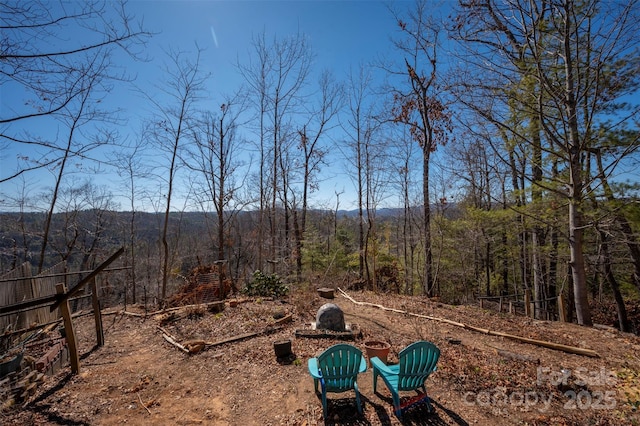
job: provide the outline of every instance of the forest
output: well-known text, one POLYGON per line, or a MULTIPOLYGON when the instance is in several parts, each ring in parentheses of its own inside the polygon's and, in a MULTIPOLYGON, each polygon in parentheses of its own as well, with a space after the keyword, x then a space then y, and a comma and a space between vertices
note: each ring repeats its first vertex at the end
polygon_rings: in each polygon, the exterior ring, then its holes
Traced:
POLYGON ((395 56, 362 64, 345 77, 314 68, 313 49, 303 32, 285 37, 254 35, 250 60, 235 65, 244 85, 225 97, 203 105, 201 100, 210 76, 200 59, 203 51, 168 50, 159 93, 144 93, 149 113, 133 138, 121 138, 118 111, 103 107, 112 90, 132 84, 133 77, 121 73, 115 58, 144 61, 144 44, 155 35, 127 11, 127 3, 88 1, 52 9, 46 1, 30 0, 1 6, 0 86, 21 88, 25 99, 4 99, 0 120, 0 147, 3 151, 0 178, 0 270, 3 274, 29 261, 38 273, 62 261, 70 271, 91 269, 123 245, 126 250, 121 262, 128 268, 114 281, 119 297, 128 304, 167 299, 196 266, 223 264, 235 289, 241 290, 259 270, 276 276, 290 287, 331 283, 380 292, 436 297, 447 303, 466 303, 483 296, 532 296, 536 318, 557 318, 560 294, 572 319, 582 325, 593 325, 591 305, 594 301, 614 300, 619 329, 634 332, 625 308, 640 298, 640 210, 638 200, 640 45, 640 6, 637 1, 559 0, 514 1, 460 0, 445 14, 435 14, 434 2, 421 0, 388 7, 396 26, 388 29, 395 56), (346 210, 337 191, 332 206, 316 204, 313 195, 323 186, 323 171, 337 156, 344 158, 344 177, 354 185, 356 208, 346 210), (24 184, 27 176, 46 170, 52 184, 36 195, 24 184), (113 188, 96 182, 93 177, 106 168, 119 176, 113 188), (48 139, 36 130, 55 121, 56 136, 48 139), (80 27, 83 37, 65 38, 68 27, 80 27), (19 152, 10 163, 9 150, 19 152))

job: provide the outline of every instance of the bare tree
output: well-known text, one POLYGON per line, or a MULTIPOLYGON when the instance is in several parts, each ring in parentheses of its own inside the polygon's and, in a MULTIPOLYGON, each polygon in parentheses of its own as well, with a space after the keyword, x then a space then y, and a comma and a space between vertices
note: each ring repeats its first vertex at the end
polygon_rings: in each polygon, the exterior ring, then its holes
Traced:
POLYGON ((0 233, 0 241, 3 242, 0 254, 0 270, 7 270, 6 264, 10 265, 10 269, 15 269, 18 265, 31 260, 31 246, 33 242, 37 237, 29 222, 28 218, 29 212, 37 208, 37 203, 32 192, 33 188, 28 184, 23 176, 16 179, 19 183, 19 191, 13 196, 6 196, 2 198, 2 204, 6 209, 10 209, 17 212, 17 216, 7 214, 0 222, 1 226, 0 233))
MULTIPOLYGON (((136 265, 137 246, 136 233, 136 216, 138 208, 139 199, 143 197, 144 191, 143 185, 138 183, 143 179, 151 175, 149 165, 145 163, 143 154, 146 137, 143 129, 141 134, 131 147, 122 147, 122 149, 113 153, 111 161, 122 180, 122 187, 127 193, 122 195, 129 201, 130 215, 127 240, 128 240, 128 260, 130 268, 127 273, 130 278, 126 281, 131 283, 131 302, 135 304, 137 301, 136 265)), ((128 290, 125 288, 124 302, 126 307, 128 301, 128 290)))
POLYGON ((261 209, 266 208, 269 231, 269 259, 272 263, 288 257, 290 253, 290 173, 292 165, 289 160, 293 158, 291 151, 295 144, 295 134, 290 122, 293 116, 300 113, 303 96, 303 89, 307 82, 311 66, 312 52, 305 37, 299 34, 283 39, 275 39, 269 44, 264 33, 252 41, 256 57, 256 62, 238 65, 245 80, 250 87, 249 96, 257 100, 258 105, 260 165, 260 199, 261 209), (285 217, 279 222, 277 212, 281 209, 285 217))
POLYGON ((365 146, 370 143, 378 124, 373 120, 374 114, 372 104, 372 76, 369 69, 361 64, 357 72, 351 72, 347 88, 347 106, 348 110, 346 120, 341 125, 347 136, 345 147, 339 148, 350 167, 347 168, 352 171, 349 175, 354 181, 356 187, 358 216, 358 276, 360 280, 365 278, 365 226, 366 170, 365 146))
MULTIPOLYGON (((268 89, 271 84, 271 72, 273 59, 265 42, 260 42, 260 38, 254 38, 253 45, 255 52, 256 58, 250 57, 248 64, 236 64, 249 88, 248 93, 249 98, 254 100, 256 107, 255 113, 258 124, 256 130, 257 134, 258 164, 259 169, 257 173, 258 189, 258 225, 257 248, 257 269, 263 269, 264 249, 268 199, 268 188, 267 184, 269 180, 268 169, 268 137, 267 114, 269 108, 268 89)), ((261 38, 264 41, 264 33, 261 38)))
POLYGON ((114 132, 107 128, 99 129, 99 122, 113 124, 113 111, 100 110, 98 102, 111 90, 110 83, 125 80, 125 76, 115 71, 111 56, 117 51, 124 51, 136 56, 135 48, 149 35, 133 23, 133 18, 126 13, 125 3, 115 4, 96 1, 78 3, 72 6, 61 3, 56 5, 35 0, 1 5, 0 12, 2 35, 2 49, 0 53, 0 85, 9 86, 24 93, 24 97, 11 108, 4 109, 0 121, 0 144, 18 146, 30 154, 21 156, 15 169, 3 168, 0 182, 6 182, 32 170, 47 168, 54 176, 54 184, 45 221, 38 268, 40 272, 45 263, 52 218, 61 185, 72 159, 102 161, 91 154, 98 148, 115 141, 114 132), (65 135, 56 134, 51 139, 32 130, 48 126, 60 126, 67 131, 65 135), (66 26, 73 26, 82 37, 70 37, 65 31, 66 26))
POLYGON ((93 269, 105 249, 105 241, 104 235, 115 226, 115 213, 119 206, 114 202, 113 195, 107 187, 102 185, 95 185, 90 182, 86 187, 86 208, 82 215, 87 219, 82 219, 83 230, 79 244, 79 251, 83 254, 80 263, 80 269, 83 270, 93 269))
POLYGON ((330 129, 332 122, 341 109, 343 101, 341 85, 337 84, 330 72, 326 71, 321 74, 319 82, 319 102, 308 112, 309 118, 298 132, 300 140, 298 147, 302 154, 302 208, 299 221, 297 213, 297 207, 293 204, 294 216, 294 222, 296 269, 297 279, 301 280, 302 268, 302 258, 303 242, 306 228, 309 194, 318 187, 318 175, 328 149, 328 144, 321 140, 330 129))
POLYGON ((89 63, 87 68, 82 71, 82 78, 76 81, 82 89, 79 95, 55 113, 54 117, 60 121, 67 129, 66 142, 65 146, 61 148, 62 154, 57 163, 50 165, 55 182, 49 202, 49 207, 46 216, 38 266, 38 272, 42 271, 45 263, 46 253, 52 218, 56 207, 59 191, 66 173, 69 162, 75 157, 84 157, 90 151, 101 145, 114 142, 115 138, 114 132, 106 128, 94 135, 82 133, 83 127, 101 121, 106 122, 110 120, 111 114, 99 109, 94 101, 95 92, 99 90, 110 63, 107 56, 100 52, 96 52, 93 61, 89 63))
POLYGON ((391 159, 388 149, 389 143, 388 138, 380 134, 378 123, 376 122, 375 133, 371 133, 365 140, 363 147, 364 177, 366 189, 365 196, 366 226, 364 252, 365 271, 370 288, 375 291, 379 290, 378 273, 378 258, 380 254, 379 228, 377 220, 377 211, 381 203, 387 196, 387 190, 395 167, 390 163, 391 159))
POLYGON ((67 144, 58 144, 59 137, 49 138, 32 131, 42 125, 43 119, 76 116, 78 120, 86 116, 89 106, 111 88, 106 85, 109 80, 122 81, 126 76, 117 72, 110 59, 116 51, 128 53, 134 59, 139 59, 145 40, 150 34, 142 29, 126 11, 126 2, 112 2, 93 0, 73 3, 26 0, 18 2, 4 2, 0 8, 0 86, 9 87, 23 93, 23 98, 15 100, 11 108, 3 108, 0 114, 0 147, 10 144, 21 147, 24 153, 15 168, 3 168, 0 175, 0 183, 11 180, 27 172, 43 168, 54 168, 71 157, 89 158, 100 162, 98 157, 91 157, 90 153, 96 146, 91 143, 87 146, 80 146, 81 142, 77 140, 70 146, 68 137, 67 144), (68 33, 68 27, 76 32, 72 38, 68 33), (85 109, 82 113, 76 113, 79 108, 85 109))
POLYGON ((51 249, 58 254, 59 260, 66 263, 68 268, 74 266, 84 270, 94 266, 95 259, 99 256, 104 232, 113 224, 113 214, 116 207, 111 194, 106 187, 94 185, 90 180, 72 180, 61 186, 58 196, 58 207, 60 211, 53 220, 51 233, 49 237, 51 249))
POLYGON ((438 80, 438 61, 440 25, 429 13, 429 5, 425 0, 420 0, 405 18, 399 14, 394 14, 402 37, 395 42, 396 50, 403 56, 404 64, 400 64, 398 70, 386 67, 391 75, 401 77, 405 80, 394 85, 392 91, 395 104, 392 113, 394 122, 408 126, 412 136, 419 144, 422 151, 423 238, 424 258, 424 281, 423 288, 426 295, 433 296, 435 287, 432 268, 431 225, 431 205, 429 184, 431 155, 439 145, 447 142, 448 134, 451 130, 451 120, 443 100, 444 90, 438 80))
MULTIPOLYGON (((244 178, 239 175, 240 168, 245 165, 237 159, 241 140, 237 134, 240 116, 246 108, 242 95, 237 95, 228 98, 220 107, 220 113, 206 112, 200 123, 193 130, 195 149, 189 152, 189 158, 193 160, 188 162, 188 166, 199 174, 202 179, 198 180, 203 185, 202 198, 201 202, 206 206, 213 204, 216 214, 217 223, 214 241, 217 241, 217 260, 222 271, 222 263, 229 260, 229 254, 224 249, 230 247, 230 226, 239 208, 243 206, 243 201, 239 192, 244 183, 244 178)), ((219 277, 222 282, 223 276, 220 272, 219 277)))
POLYGON ((408 136, 406 131, 402 131, 393 139, 397 142, 394 147, 394 155, 399 164, 397 168, 398 173, 397 177, 393 176, 393 182, 398 188, 403 209, 401 231, 399 239, 401 243, 402 257, 405 270, 405 281, 404 285, 406 294, 414 294, 416 270, 416 258, 419 239, 416 234, 416 220, 414 199, 412 191, 415 185, 412 172, 415 168, 415 144, 411 137, 408 136))
POLYGON ((167 184, 165 195, 164 210, 164 219, 161 235, 163 253, 161 298, 165 300, 170 266, 168 233, 170 214, 177 176, 181 163, 181 152, 186 138, 191 137, 195 108, 206 77, 201 74, 200 67, 200 52, 199 48, 193 58, 182 52, 169 51, 167 55, 170 62, 165 68, 166 80, 163 84, 157 86, 158 92, 167 98, 162 99, 146 96, 156 109, 154 115, 149 122, 149 130, 151 139, 166 156, 164 160, 168 161, 165 175, 157 176, 167 184))

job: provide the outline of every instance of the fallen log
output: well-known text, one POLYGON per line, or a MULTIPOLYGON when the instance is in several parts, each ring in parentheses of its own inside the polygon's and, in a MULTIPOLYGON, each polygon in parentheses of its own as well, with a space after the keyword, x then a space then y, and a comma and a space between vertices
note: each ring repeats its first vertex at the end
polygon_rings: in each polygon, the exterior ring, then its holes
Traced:
POLYGON ((283 329, 284 327, 279 325, 292 321, 292 315, 290 314, 280 319, 275 322, 276 326, 266 328, 266 329, 255 332, 244 333, 244 334, 234 336, 213 342, 207 342, 200 340, 189 341, 184 343, 184 345, 179 343, 176 338, 169 333, 166 329, 159 325, 157 327, 162 333, 164 339, 168 342, 182 351, 186 353, 194 354, 208 348, 239 341, 259 336, 276 332, 283 329))
POLYGON ((257 332, 252 332, 234 336, 214 342, 206 342, 205 345, 206 348, 218 346, 228 343, 234 342, 251 338, 256 337, 261 335, 270 334, 283 329, 283 327, 269 327, 265 329, 257 332))
POLYGON ((195 339, 197 340, 192 340, 185 342, 184 342, 183 346, 188 350, 190 354, 194 354, 199 352, 203 350, 205 347, 206 343, 205 341, 200 339, 195 339))
POLYGON ((295 337, 312 338, 330 338, 346 340, 355 340, 358 334, 351 331, 346 331, 342 332, 320 329, 299 329, 295 331, 295 337))
POLYGON ((189 353, 189 350, 186 348, 175 339, 169 332, 162 327, 161 326, 157 326, 157 328, 161 330, 162 334, 162 337, 169 343, 186 353, 189 353))
POLYGON ((176 307, 163 309, 146 314, 148 316, 152 316, 179 311, 194 309, 202 309, 219 312, 223 310, 225 305, 225 301, 212 301, 214 302, 199 303, 197 304, 187 305, 176 307))
POLYGON ((292 322, 293 318, 292 314, 289 314, 281 318, 275 320, 275 325, 279 325, 287 323, 292 322))
POLYGON ((385 307, 381 305, 367 302, 356 301, 339 287, 338 289, 345 298, 358 305, 370 306, 378 308, 383 310, 435 321, 451 325, 480 333, 507 338, 518 341, 565 352, 580 355, 597 358, 600 357, 598 353, 590 349, 587 349, 528 338, 510 334, 477 327, 443 318, 413 313, 407 311, 385 307))
MULTIPOLYGON (((144 314, 137 313, 123 310, 122 311, 116 312, 113 313, 119 314, 118 313, 123 315, 132 316, 138 318, 143 318, 147 316, 144 314)), ((106 314, 102 314, 104 315, 108 315, 108 313, 106 314)))

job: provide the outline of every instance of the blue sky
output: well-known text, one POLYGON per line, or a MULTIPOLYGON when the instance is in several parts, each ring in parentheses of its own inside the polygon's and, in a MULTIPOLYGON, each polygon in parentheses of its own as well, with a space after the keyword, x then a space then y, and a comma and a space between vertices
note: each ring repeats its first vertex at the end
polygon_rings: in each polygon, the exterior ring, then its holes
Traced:
POLYGON ((137 0, 130 3, 130 10, 138 16, 144 16, 145 26, 152 31, 160 32, 152 41, 148 53, 155 59, 162 59, 162 48, 170 47, 193 51, 195 42, 205 50, 205 66, 213 75, 212 84, 221 88, 237 84, 240 78, 234 66, 237 61, 245 62, 250 54, 252 37, 264 31, 268 38, 276 36, 280 38, 300 32, 308 37, 316 55, 317 66, 330 68, 338 74, 348 71, 349 66, 361 60, 368 61, 388 50, 390 34, 394 29, 394 22, 384 2, 372 1, 224 1, 186 0, 180 1, 158 0, 137 0))
MULTIPOLYGON (((203 71, 212 75, 207 87, 212 104, 219 105, 222 93, 231 93, 241 85, 242 79, 235 66, 236 62, 247 63, 251 50, 251 39, 264 31, 267 39, 280 38, 300 32, 307 36, 315 55, 314 73, 330 69, 338 79, 345 80, 351 68, 357 68, 359 64, 388 56, 391 50, 391 39, 396 27, 392 14, 388 11, 389 2, 371 1, 279 1, 131 0, 128 4, 128 11, 144 22, 144 28, 156 34, 149 41, 145 53, 151 61, 142 63, 130 61, 126 56, 119 65, 129 73, 137 76, 135 85, 143 91, 150 91, 162 81, 161 65, 167 60, 164 51, 170 49, 193 52, 196 44, 205 50, 201 60, 203 71)), ((122 137, 132 137, 151 108, 148 102, 129 85, 119 85, 103 100, 106 107, 122 108, 126 123, 119 130, 122 137)), ((318 205, 335 206, 335 191, 346 191, 341 200, 341 207, 354 208, 353 185, 344 175, 340 175, 341 164, 335 158, 325 170, 326 179, 315 197, 318 205)), ((52 174, 46 170, 25 175, 25 181, 29 193, 33 196, 53 185, 52 174)), ((11 87, 3 87, 1 94, 2 115, 23 105, 25 95, 11 87)), ((17 153, 10 148, 0 156, 3 177, 16 167, 15 160, 17 153)), ((115 196, 120 191, 112 174, 93 176, 95 184, 107 183, 115 196)), ((47 138, 56 138, 57 127, 42 123, 33 130, 47 138)), ((17 191, 24 183, 20 180, 1 184, 0 191, 5 194, 17 191)), ((402 8, 410 6, 411 2, 400 1, 393 4, 402 8)), ((71 28, 70 39, 82 36, 71 28)))
MULTIPOLYGON (((164 0, 129 0, 127 11, 143 22, 146 30, 156 33, 148 42, 144 52, 149 62, 135 62, 125 55, 118 55, 118 66, 137 79, 131 84, 119 84, 106 96, 101 105, 108 109, 121 109, 123 120, 117 128, 121 141, 132 141, 137 137, 142 121, 149 118, 154 107, 139 92, 157 95, 157 85, 163 82, 162 66, 167 60, 165 51, 171 49, 194 53, 196 44, 204 50, 201 60, 202 71, 213 75, 207 83, 207 95, 201 106, 216 108, 222 103, 222 94, 230 94, 240 87, 243 80, 235 65, 247 62, 252 51, 252 38, 264 32, 267 40, 302 33, 307 37, 315 55, 314 74, 329 68, 339 80, 346 81, 350 69, 357 69, 360 63, 370 62, 380 58, 392 58, 401 65, 403 58, 395 56, 391 41, 397 33, 397 26, 389 7, 405 10, 413 6, 413 1, 342 1, 298 0, 284 1, 264 0, 260 1, 164 0)), ((354 184, 345 171, 349 167, 338 151, 333 148, 323 170, 323 178, 318 192, 312 194, 314 207, 335 208, 337 192, 341 192, 340 208, 351 209, 356 207, 354 184)), ((13 209, 12 201, 24 193, 43 206, 41 194, 50 193, 55 177, 49 170, 26 173, 23 178, 0 184, 0 211, 13 209)), ((119 196, 123 192, 120 178, 103 166, 100 173, 87 173, 82 164, 74 164, 67 181, 77 181, 90 177, 95 185, 107 185, 122 209, 129 208, 127 201, 119 196)), ((0 84, 0 118, 11 116, 17 111, 29 111, 28 96, 14 84, 0 84)), ((28 120, 15 124, 10 133, 17 134, 27 130, 48 140, 59 140, 64 137, 65 129, 51 120, 28 120)), ((44 154, 34 147, 7 145, 0 151, 0 179, 15 173, 18 156, 37 157, 44 154)), ((77 28, 70 27, 65 39, 39 40, 44 49, 54 47, 59 43, 75 44, 83 41, 84 33, 77 28)), ((454 0, 432 0, 433 13, 447 12, 454 0)), ((637 180, 637 169, 621 168, 621 179, 637 180)), ((397 206, 399 198, 392 194, 384 204, 397 206)), ((183 205, 178 191, 173 209, 181 209, 183 205)), ((52 11, 60 5, 55 1, 51 1, 52 11)), ((160 193, 158 182, 149 182, 160 193)), ((446 182, 447 177, 441 172, 439 178, 446 182)), ((142 209, 153 210, 147 202, 142 209)), ((379 72, 376 76, 381 80, 385 73, 379 72)), ((419 168, 416 168, 415 179, 419 179, 419 168)), ((80 0, 64 1, 69 5, 80 0)), ((434 155, 443 155, 440 148, 434 155)), ((440 60, 448 60, 441 53, 440 60)))

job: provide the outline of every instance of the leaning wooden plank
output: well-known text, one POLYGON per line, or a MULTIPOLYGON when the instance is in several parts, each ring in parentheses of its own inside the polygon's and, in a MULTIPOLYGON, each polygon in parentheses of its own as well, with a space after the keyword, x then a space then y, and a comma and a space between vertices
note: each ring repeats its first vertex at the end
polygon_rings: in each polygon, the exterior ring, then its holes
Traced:
POLYGON ((442 318, 419 314, 392 308, 388 308, 381 305, 366 302, 356 301, 339 287, 338 289, 343 296, 355 304, 375 307, 380 309, 435 321, 444 323, 463 328, 469 330, 491 335, 508 338, 514 340, 539 346, 574 354, 598 358, 599 354, 593 350, 538 340, 523 337, 510 334, 472 326, 463 323, 457 322, 442 318))
MULTIPOLYGON (((73 324, 70 306, 67 298, 63 298, 59 306, 65 330, 65 336, 69 351, 71 370, 73 374, 79 374, 80 359, 78 353, 76 334, 73 324)), ((56 294, 62 296, 66 294, 66 287, 64 283, 56 284, 56 294)))
POLYGON ((56 302, 50 306, 50 311, 52 312, 56 310, 63 302, 68 300, 82 289, 86 283, 87 283, 100 273, 104 269, 108 266, 120 256, 124 251, 124 247, 122 247, 108 258, 108 259, 98 266, 86 276, 80 280, 77 284, 70 289, 64 293, 56 293, 56 302))

